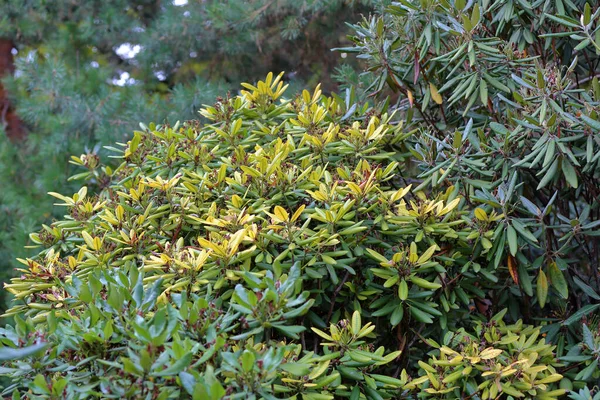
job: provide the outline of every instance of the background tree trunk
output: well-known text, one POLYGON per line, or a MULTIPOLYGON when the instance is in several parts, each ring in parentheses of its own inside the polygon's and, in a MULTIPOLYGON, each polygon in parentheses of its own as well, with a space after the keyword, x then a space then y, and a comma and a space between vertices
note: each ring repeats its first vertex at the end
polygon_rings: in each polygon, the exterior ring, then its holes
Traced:
MULTIPOLYGON (((24 125, 16 113, 9 100, 5 89, 0 80, 0 123, 4 128, 9 138, 12 142, 17 142, 25 138, 26 133, 24 125)), ((0 79, 9 74, 12 74, 14 70, 13 54, 12 53, 13 45, 12 41, 8 39, 0 38, 0 79)))

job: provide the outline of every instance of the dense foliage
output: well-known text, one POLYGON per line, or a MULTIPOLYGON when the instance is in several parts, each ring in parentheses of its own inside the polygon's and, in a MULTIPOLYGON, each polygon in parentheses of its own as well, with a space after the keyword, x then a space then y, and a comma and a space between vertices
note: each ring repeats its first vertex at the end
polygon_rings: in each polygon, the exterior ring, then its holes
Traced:
POLYGON ((206 121, 142 126, 128 142, 109 148, 121 163, 114 169, 88 153, 71 160, 85 170, 76 177, 88 182, 73 195, 53 193, 68 214, 30 236, 42 249, 38 256, 20 260, 24 267, 6 288, 18 299, 7 315, 15 318, 15 326, 0 330, 2 373, 12 381, 3 393, 14 398, 205 398, 389 399, 394 398, 483 399, 598 399, 600 348, 600 239, 600 84, 595 74, 600 46, 599 8, 570 1, 400 1, 354 27, 356 46, 342 50, 356 52, 370 65, 356 83, 372 83, 328 98, 319 89, 286 99, 281 76, 272 76, 200 110, 206 121), (92 184, 102 189, 97 195, 87 191, 92 184), (363 92, 376 101, 364 102, 363 92))
MULTIPOLYGON (((486 247, 489 253, 481 267, 499 278, 496 285, 487 292, 480 311, 508 306, 512 319, 522 318, 542 325, 548 341, 557 344, 557 354, 564 363, 570 380, 589 382, 591 388, 599 383, 598 354, 600 291, 600 87, 597 74, 600 50, 600 9, 583 1, 478 1, 474 2, 425 0, 420 2, 401 1, 392 4, 385 13, 371 17, 354 26, 354 47, 343 50, 354 52, 369 63, 366 75, 372 84, 364 90, 375 96, 390 90, 400 94, 395 107, 401 114, 408 131, 415 129, 410 150, 418 189, 436 193, 452 184, 470 204, 483 206, 485 212, 475 214, 482 223, 498 221, 486 247)), ((585 389, 573 398, 587 398, 585 389)))
POLYGON ((297 2, 289 0, 228 1, 225 8, 221 0, 201 1, 145 0, 89 1, 3 0, 0 4, 0 170, 0 277, 2 282, 27 243, 27 236, 39 223, 61 215, 53 213, 51 200, 45 195, 49 191, 71 192, 77 189, 77 185, 66 181, 74 172, 68 161, 70 155, 87 152, 105 157, 102 146, 125 139, 140 121, 171 122, 194 118, 202 104, 212 102, 217 95, 238 87, 240 81, 255 81, 273 70, 294 71, 293 86, 326 79, 329 87, 333 86, 329 74, 342 57, 328 49, 343 44, 348 28, 343 21, 354 21, 374 4, 370 0, 297 2), (21 133, 9 119, 5 109, 2 86, 13 110, 21 121, 21 133), (11 63, 11 49, 14 54, 14 71, 5 67, 11 63))

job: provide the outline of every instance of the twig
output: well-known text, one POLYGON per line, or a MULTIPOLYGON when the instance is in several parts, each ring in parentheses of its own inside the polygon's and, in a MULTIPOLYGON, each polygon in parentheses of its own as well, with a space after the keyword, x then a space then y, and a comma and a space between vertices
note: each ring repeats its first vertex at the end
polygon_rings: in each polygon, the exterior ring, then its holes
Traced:
POLYGON ((341 290, 342 286, 344 285, 347 280, 349 276, 349 271, 346 271, 346 273, 343 278, 343 279, 338 286, 334 292, 334 293, 331 299, 331 304, 329 312, 327 318, 327 323, 329 323, 335 306, 335 301, 337 297, 337 296, 341 290))

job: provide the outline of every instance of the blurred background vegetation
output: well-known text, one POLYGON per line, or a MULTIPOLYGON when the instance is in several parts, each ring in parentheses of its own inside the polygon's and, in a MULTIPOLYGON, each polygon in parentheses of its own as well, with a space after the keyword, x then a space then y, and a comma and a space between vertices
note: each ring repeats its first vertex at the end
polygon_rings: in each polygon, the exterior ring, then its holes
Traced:
MULTIPOLYGON (((28 256, 28 233, 40 230, 40 221, 50 222, 61 210, 53 207, 48 191, 72 193, 78 184, 67 179, 76 172, 68 161, 70 156, 93 152, 103 153, 102 146, 126 139, 142 120, 171 123, 196 117, 200 105, 213 103, 217 95, 238 87, 240 81, 252 82, 272 71, 287 71, 286 78, 295 88, 322 82, 326 91, 336 89, 336 80, 357 83, 351 58, 344 59, 344 53, 329 51, 335 47, 346 45, 346 35, 351 32, 346 23, 357 21, 383 2, 371 0, 134 0, 83 0, 4 0, 0 6, 0 249, 0 281, 5 281, 19 264, 14 258, 28 256)), ((5 299, 0 299, 0 309, 4 309, 5 299)))

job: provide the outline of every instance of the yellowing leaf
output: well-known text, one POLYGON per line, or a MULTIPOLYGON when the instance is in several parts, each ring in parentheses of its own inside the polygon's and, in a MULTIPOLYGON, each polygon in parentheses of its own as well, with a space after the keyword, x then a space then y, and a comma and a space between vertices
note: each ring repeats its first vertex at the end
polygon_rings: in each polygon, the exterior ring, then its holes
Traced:
POLYGON ((409 102, 410 106, 413 107, 414 103, 414 98, 412 92, 409 90, 407 90, 407 95, 409 102))
POLYGON ((361 327, 361 317, 359 312, 358 311, 354 311, 351 322, 353 335, 358 335, 360 331, 361 327))
POLYGON ((439 105, 441 105, 443 101, 442 98, 442 97, 439 93, 437 88, 434 84, 430 82, 429 86, 431 95, 431 98, 439 105))
POLYGON ((274 214, 278 222, 287 222, 289 219, 289 215, 286 210, 282 207, 277 205, 274 209, 274 214))
POLYGON ((430 247, 418 258, 417 263, 419 265, 426 263, 433 255, 437 247, 438 246, 434 245, 430 247))
POLYGON ((388 261, 384 256, 369 248, 366 249, 366 250, 369 255, 381 263, 387 263, 388 261))
POLYGON ((88 247, 92 249, 95 249, 94 239, 92 237, 88 232, 84 231, 81 232, 81 233, 84 240, 88 247))
POLYGON ((294 222, 299 218, 305 208, 305 206, 303 203, 294 213, 292 216, 291 221, 294 222))
POLYGON ((486 211, 481 208, 477 208, 474 210, 474 214, 477 219, 481 221, 487 221, 488 219, 488 217, 486 211))
POLYGON ((519 285, 519 279, 516 259, 511 255, 509 253, 508 258, 508 269, 511 276, 515 284, 519 285))
POLYGON ((536 291, 539 304, 542 309, 545 306, 548 293, 548 283, 546 275, 543 270, 540 270, 538 275, 536 291))
POLYGON ((330 341, 334 341, 334 339, 329 335, 315 327, 311 327, 311 330, 321 337, 325 339, 330 341))
POLYGON ((444 215, 450 212, 459 204, 461 199, 460 198, 456 198, 449 203, 440 211, 436 213, 439 217, 440 216, 444 215))
POLYGON ((502 352, 502 350, 498 349, 491 348, 487 348, 480 353, 480 358, 484 360, 495 358, 499 356, 502 352))

